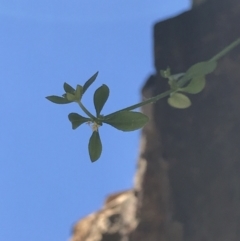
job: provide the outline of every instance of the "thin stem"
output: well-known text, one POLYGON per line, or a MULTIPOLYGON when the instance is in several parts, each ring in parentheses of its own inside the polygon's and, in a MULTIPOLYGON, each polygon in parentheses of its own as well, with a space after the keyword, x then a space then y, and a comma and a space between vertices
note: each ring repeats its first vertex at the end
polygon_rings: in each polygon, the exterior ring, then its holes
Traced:
POLYGON ((219 53, 209 60, 210 61, 217 61, 222 57, 232 50, 233 49, 238 45, 240 44, 240 38, 238 39, 225 48, 219 53))
POLYGON ((85 114, 89 116, 92 120, 96 121, 98 119, 96 117, 89 112, 81 102, 81 101, 76 102, 78 103, 80 107, 84 112, 85 114))
POLYGON ((177 91, 175 90, 169 90, 156 96, 148 99, 144 101, 128 107, 117 111, 112 113, 109 115, 107 116, 113 115, 118 112, 124 111, 128 111, 133 110, 142 106, 149 104, 154 103, 160 99, 161 99, 171 94, 171 93, 177 91))
MULTIPOLYGON (((224 56, 233 49, 240 44, 240 38, 238 39, 230 44, 230 45, 225 48, 219 53, 217 54, 209 60, 207 61, 209 62, 213 61, 217 61, 224 56)), ((179 88, 183 87, 186 83, 187 84, 192 78, 191 74, 190 76, 185 75, 185 76, 181 77, 183 78, 179 80, 178 83, 179 88)))
MULTIPOLYGON (((128 111, 133 110, 142 106, 152 103, 154 103, 160 99, 161 99, 167 96, 176 91, 177 90, 170 90, 148 99, 144 101, 128 107, 117 111, 107 116, 110 116, 118 112, 124 111, 128 111)), ((218 60, 229 52, 233 49, 238 45, 240 44, 240 38, 239 38, 231 44, 225 48, 219 53, 209 60, 210 61, 216 61, 218 60)), ((179 84, 179 88, 180 88, 186 84, 189 80, 188 78, 186 79, 180 83, 179 84)))

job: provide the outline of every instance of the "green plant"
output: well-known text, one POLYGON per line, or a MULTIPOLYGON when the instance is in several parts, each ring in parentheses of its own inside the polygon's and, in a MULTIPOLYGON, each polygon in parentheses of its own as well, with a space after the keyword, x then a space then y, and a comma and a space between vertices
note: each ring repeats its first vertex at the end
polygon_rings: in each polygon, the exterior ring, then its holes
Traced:
POLYGON ((77 113, 70 113, 68 117, 72 125, 72 129, 77 129, 82 123, 89 123, 92 127, 93 131, 89 141, 88 147, 90 158, 92 162, 98 160, 102 152, 102 145, 98 128, 104 124, 108 124, 117 129, 123 131, 133 131, 142 128, 148 121, 148 117, 142 113, 133 111, 135 109, 148 104, 153 103, 165 97, 169 96, 168 103, 173 107, 182 109, 187 108, 191 105, 191 100, 183 93, 192 94, 196 94, 200 92, 204 89, 206 81, 205 76, 213 72, 217 66, 217 61, 238 45, 240 44, 240 39, 238 39, 208 61, 198 63, 192 66, 184 73, 172 75, 169 68, 165 71, 161 71, 161 75, 166 79, 167 77, 170 88, 169 90, 156 96, 139 103, 117 111, 107 115, 102 115, 101 112, 109 96, 109 90, 108 86, 104 84, 95 91, 93 98, 96 114, 94 115, 84 106, 81 100, 87 90, 97 78, 98 72, 93 75, 83 86, 77 85, 75 89, 65 82, 63 86, 65 93, 61 96, 47 96, 46 98, 50 101, 57 104, 66 104, 76 102, 87 116, 87 117, 82 116, 77 113))

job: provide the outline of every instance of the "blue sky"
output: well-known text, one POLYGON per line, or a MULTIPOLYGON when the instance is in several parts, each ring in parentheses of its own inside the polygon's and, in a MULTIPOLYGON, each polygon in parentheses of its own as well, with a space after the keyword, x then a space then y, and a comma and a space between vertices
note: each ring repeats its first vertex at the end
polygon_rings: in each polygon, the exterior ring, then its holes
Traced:
POLYGON ((103 145, 102 157, 95 163, 91 163, 88 156, 87 145, 92 130, 86 124, 73 132, 67 116, 70 112, 79 112, 78 106, 73 104, 61 106, 50 103, 44 97, 52 94, 61 95, 63 83, 67 82, 72 85, 82 84, 98 70, 100 75, 83 99, 84 104, 93 112, 92 97, 94 90, 104 83, 110 87, 110 97, 103 110, 104 115, 136 103, 140 101, 140 90, 146 79, 154 71, 152 49, 152 27, 154 23, 189 9, 190 0, 146 1, 129 0, 115 1, 71 0, 67 1, 45 0, 0 0, 0 50, 1 110, 0 141, 1 146, 0 159, 0 240, 37 241, 64 241, 69 238, 72 225, 80 218, 100 208, 106 195, 113 192, 132 188, 138 153, 140 132, 123 133, 108 126, 101 127, 100 132, 103 145))

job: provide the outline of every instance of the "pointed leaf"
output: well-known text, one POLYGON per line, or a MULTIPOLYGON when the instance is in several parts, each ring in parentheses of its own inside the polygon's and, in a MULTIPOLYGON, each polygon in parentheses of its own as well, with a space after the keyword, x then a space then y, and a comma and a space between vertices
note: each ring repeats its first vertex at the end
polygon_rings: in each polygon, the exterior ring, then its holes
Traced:
POLYGON ((88 80, 87 80, 83 86, 83 95, 86 91, 95 80, 97 78, 98 72, 97 72, 88 80))
POLYGON ((83 87, 81 85, 77 85, 76 91, 75 92, 75 96, 76 100, 79 100, 80 102, 82 95, 83 91, 83 87))
POLYGON ((46 98, 50 101, 57 104, 67 104, 72 102, 73 101, 69 101, 67 98, 56 96, 52 95, 54 96, 47 96, 46 98))
POLYGON ((74 94, 75 90, 74 88, 67 83, 65 82, 63 87, 66 93, 69 93, 74 94))
POLYGON ((184 76, 179 80, 178 84, 181 86, 182 83, 186 83, 184 82, 186 81, 199 76, 204 76, 214 71, 217 66, 217 62, 215 61, 205 61, 207 62, 202 62, 195 64, 189 68, 184 76))
POLYGON ((186 96, 180 93, 175 93, 171 95, 168 99, 168 104, 173 107, 181 109, 188 108, 191 104, 191 103, 190 99, 186 96))
POLYGON ((93 132, 90 138, 88 147, 89 153, 90 158, 93 163, 95 161, 98 160, 101 155, 102 151, 102 145, 99 133, 98 131, 93 131, 93 132))
POLYGON ((204 89, 206 83, 205 76, 199 76, 194 78, 190 81, 190 83, 185 87, 180 89, 180 91, 181 91, 192 94, 196 94, 200 92, 204 89))
POLYGON ((141 128, 147 123, 149 119, 147 116, 140 112, 126 111, 122 111, 120 112, 116 112, 116 113, 105 116, 103 122, 108 124, 116 128, 117 129, 124 131, 133 131, 141 128))
POLYGON ((77 100, 76 99, 75 94, 67 93, 66 94, 67 101, 68 100, 72 102, 77 100))
POLYGON ((107 85, 104 84, 96 90, 94 94, 94 104, 96 112, 97 117, 99 116, 101 111, 109 96, 109 89, 107 85))
POLYGON ((90 118, 87 118, 80 115, 76 113, 70 113, 68 116, 69 119, 72 124, 72 129, 76 129, 78 127, 82 124, 87 122, 91 120, 90 118))

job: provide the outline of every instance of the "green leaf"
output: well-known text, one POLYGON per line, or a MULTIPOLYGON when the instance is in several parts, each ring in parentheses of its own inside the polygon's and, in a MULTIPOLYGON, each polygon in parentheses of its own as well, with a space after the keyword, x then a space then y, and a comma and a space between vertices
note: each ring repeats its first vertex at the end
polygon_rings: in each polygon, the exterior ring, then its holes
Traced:
POLYGON ((99 116, 101 111, 109 96, 109 89, 107 85, 104 84, 96 90, 94 94, 94 104, 96 112, 97 117, 99 116))
POLYGON ((198 76, 206 75, 214 71, 217 66, 217 62, 215 61, 204 61, 206 62, 202 62, 195 64, 189 68, 187 72, 186 71, 186 75, 192 76, 192 78, 198 76))
POLYGON ((88 147, 89 153, 90 158, 93 163, 95 161, 98 160, 101 155, 102 151, 102 145, 99 133, 98 131, 93 131, 93 132, 90 138, 88 147))
POLYGON ((214 71, 217 66, 217 62, 215 61, 205 61, 207 62, 202 62, 195 64, 188 69, 186 73, 178 82, 179 85, 181 86, 182 83, 185 83, 185 81, 195 78, 195 77, 204 76, 214 71))
POLYGON ((64 89, 66 93, 69 93, 74 94, 75 93, 75 89, 67 83, 65 82, 63 86, 64 89))
POLYGON ((80 101, 83 93, 83 87, 81 85, 77 85, 76 91, 75 92, 75 96, 76 100, 80 101))
POLYGON ((87 80, 83 86, 83 95, 86 91, 95 80, 97 78, 98 72, 96 72, 91 78, 87 80))
POLYGON ((75 129, 79 127, 80 125, 89 121, 91 121, 91 119, 89 118, 84 117, 76 113, 70 113, 68 116, 69 119, 72 124, 72 129, 75 129))
POLYGON ((194 78, 190 81, 190 83, 185 87, 180 89, 180 91, 181 91, 192 94, 196 94, 200 92, 204 89, 206 83, 205 76, 199 76, 194 78))
POLYGON ((173 95, 172 93, 168 99, 168 104, 173 107, 181 109, 188 108, 191 104, 191 103, 190 99, 186 96, 180 93, 173 93, 173 95))
POLYGON ((45 98, 52 102, 58 104, 67 104, 73 102, 71 101, 66 98, 52 95, 53 96, 48 96, 45 98))
POLYGON ((68 100, 73 102, 74 101, 80 101, 82 96, 82 88, 84 88, 80 85, 77 85, 76 89, 77 90, 72 93, 66 92, 66 94, 63 94, 63 97, 66 97, 68 100))
POLYGON ((76 99, 75 94, 67 93, 66 94, 67 101, 68 100, 72 102, 77 100, 76 99))
POLYGON ((145 115, 143 113, 130 111, 120 111, 122 112, 118 112, 105 116, 103 120, 101 121, 112 126, 116 128, 117 129, 124 131, 133 131, 141 128, 148 122, 149 118, 145 115))

